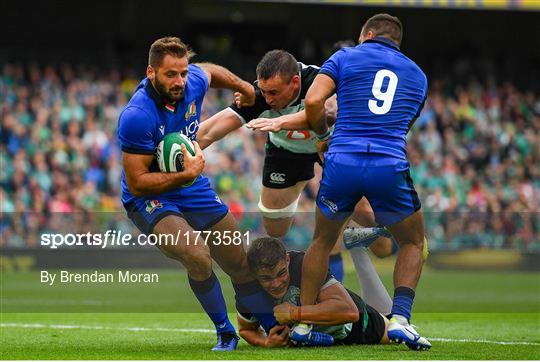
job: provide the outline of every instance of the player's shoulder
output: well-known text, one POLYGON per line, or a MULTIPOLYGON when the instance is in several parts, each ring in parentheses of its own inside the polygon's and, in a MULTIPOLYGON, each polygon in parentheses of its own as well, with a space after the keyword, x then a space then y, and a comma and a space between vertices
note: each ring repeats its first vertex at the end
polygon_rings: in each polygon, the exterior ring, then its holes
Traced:
POLYGON ((315 65, 308 65, 301 62, 298 62, 299 67, 300 71, 301 82, 302 88, 307 90, 319 72, 320 68, 319 66, 315 65))
POLYGON ((127 119, 154 118, 156 111, 156 107, 155 103, 145 89, 147 85, 146 82, 149 80, 145 79, 140 83, 135 92, 127 104, 122 110, 119 116, 120 120, 127 119))
POLYGON ((401 53, 405 63, 404 67, 407 71, 410 74, 414 75, 418 82, 423 83, 427 86, 427 77, 426 75, 419 65, 413 60, 407 56, 405 54, 401 53))
POLYGON ((191 74, 191 76, 198 76, 198 77, 202 76, 206 76, 204 71, 199 65, 194 63, 190 63, 188 66, 188 78, 191 74))
POLYGON ((195 86, 202 89, 204 91, 208 90, 209 85, 209 81, 208 77, 203 69, 197 64, 192 63, 188 65, 188 77, 187 86, 191 88, 191 87, 195 86))

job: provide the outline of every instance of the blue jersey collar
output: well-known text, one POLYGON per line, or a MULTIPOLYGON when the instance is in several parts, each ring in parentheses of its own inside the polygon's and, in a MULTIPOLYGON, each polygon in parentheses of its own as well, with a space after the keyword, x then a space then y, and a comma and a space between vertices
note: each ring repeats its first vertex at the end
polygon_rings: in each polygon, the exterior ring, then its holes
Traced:
POLYGON ((175 104, 171 104, 165 101, 157 92, 148 78, 147 78, 143 81, 144 85, 144 88, 149 96, 155 102, 158 107, 163 108, 168 111, 174 113, 176 112, 178 103, 177 101, 175 104))
POLYGON ((379 36, 372 39, 368 40, 367 39, 364 43, 370 42, 374 42, 381 43, 385 45, 389 46, 397 50, 400 50, 400 47, 393 41, 385 37, 379 36))

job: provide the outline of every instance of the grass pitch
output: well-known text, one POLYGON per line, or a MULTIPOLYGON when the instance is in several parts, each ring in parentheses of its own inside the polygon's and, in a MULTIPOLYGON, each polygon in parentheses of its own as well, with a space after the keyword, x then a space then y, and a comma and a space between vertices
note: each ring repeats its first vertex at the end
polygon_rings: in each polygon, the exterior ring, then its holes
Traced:
MULTIPOLYGON (((238 350, 232 353, 217 353, 209 351, 215 340, 212 324, 204 314, 199 313, 199 307, 180 271, 159 271, 160 282, 154 286, 112 285, 76 285, 52 287, 40 286, 38 272, 12 274, 2 273, 2 310, 0 326, 0 354, 2 359, 259 359, 306 360, 345 359, 540 359, 540 277, 534 273, 468 273, 435 271, 426 269, 417 292, 413 320, 421 333, 431 339, 434 348, 426 352, 409 351, 404 345, 265 349, 252 347, 241 340, 238 350)), ((233 301, 231 286, 225 278, 220 278, 228 301, 233 301)), ((345 284, 356 291, 358 286, 353 273, 348 273, 345 284)), ((384 284, 391 287, 391 270, 381 272, 384 284)), ((231 320, 236 323, 235 315, 231 313, 231 320)))

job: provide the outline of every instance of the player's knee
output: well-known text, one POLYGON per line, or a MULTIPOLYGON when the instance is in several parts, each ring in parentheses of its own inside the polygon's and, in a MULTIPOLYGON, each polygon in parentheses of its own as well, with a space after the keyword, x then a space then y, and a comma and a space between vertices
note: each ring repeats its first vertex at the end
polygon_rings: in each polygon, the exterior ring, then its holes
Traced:
POLYGON ((206 257, 207 256, 201 256, 195 260, 191 260, 184 263, 190 277, 194 278, 198 280, 205 279, 211 276, 212 270, 212 262, 210 256, 206 257))

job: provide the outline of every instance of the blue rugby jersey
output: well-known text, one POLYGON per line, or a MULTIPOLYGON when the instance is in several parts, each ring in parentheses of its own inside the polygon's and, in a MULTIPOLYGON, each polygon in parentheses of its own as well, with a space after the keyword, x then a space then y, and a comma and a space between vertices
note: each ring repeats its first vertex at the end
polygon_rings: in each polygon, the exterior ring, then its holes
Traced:
MULTIPOLYGON (((202 103, 209 86, 208 79, 203 69, 191 63, 188 67, 188 74, 184 94, 184 98, 173 105, 166 103, 155 90, 147 77, 138 86, 136 91, 119 116, 117 134, 120 145, 123 152, 142 154, 155 154, 155 149, 166 134, 174 132, 180 132, 195 141, 199 127, 202 103)), ((122 200, 124 204, 133 200, 134 196, 129 192, 123 169, 122 174, 122 200)), ((150 171, 160 171, 155 159, 150 167, 150 171)), ((172 190, 162 195, 175 195, 181 190, 172 190)))
POLYGON ((334 131, 330 141, 329 153, 366 153, 402 159, 406 159, 406 135, 412 121, 419 115, 427 95, 427 78, 420 68, 400 51, 397 45, 385 38, 378 37, 352 48, 343 48, 332 55, 323 65, 319 73, 327 75, 333 79, 336 85, 338 104, 338 114, 334 131))

